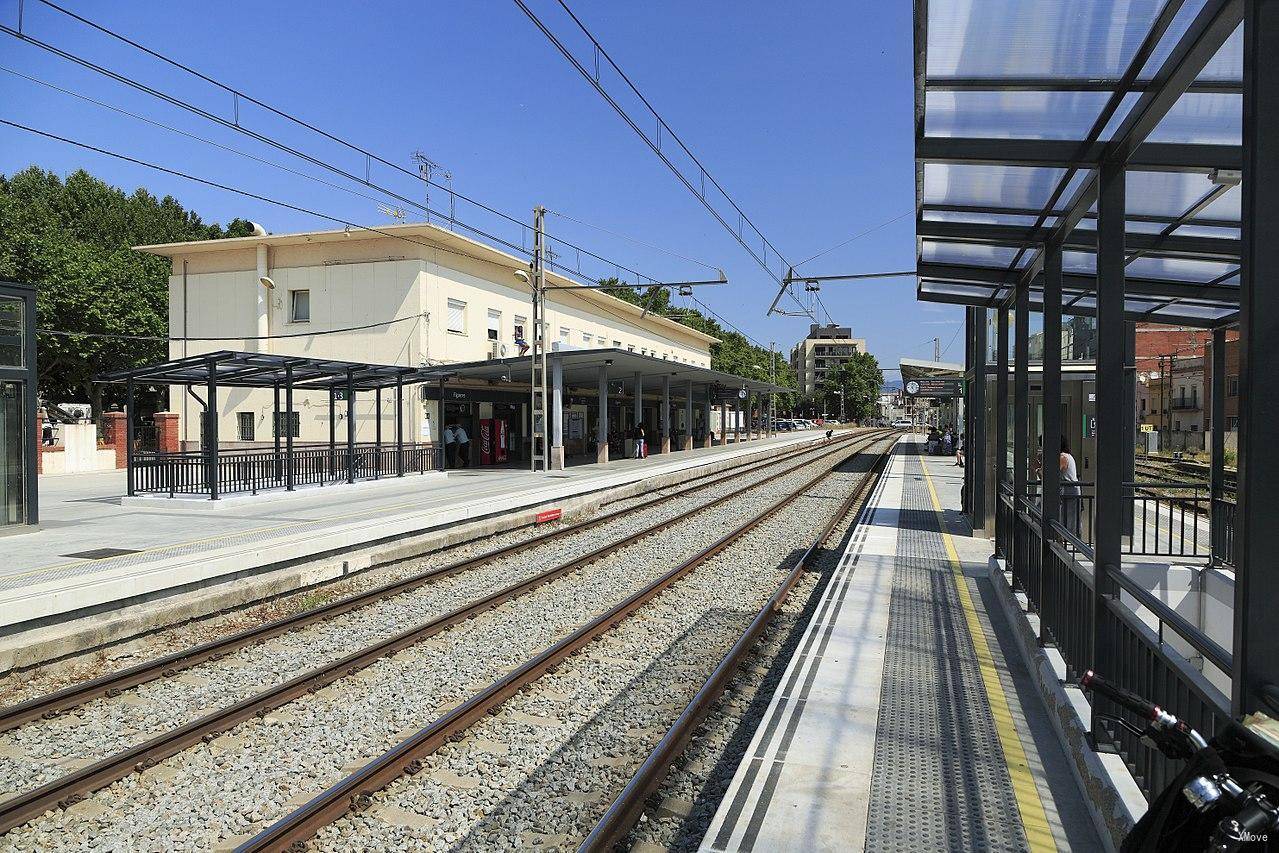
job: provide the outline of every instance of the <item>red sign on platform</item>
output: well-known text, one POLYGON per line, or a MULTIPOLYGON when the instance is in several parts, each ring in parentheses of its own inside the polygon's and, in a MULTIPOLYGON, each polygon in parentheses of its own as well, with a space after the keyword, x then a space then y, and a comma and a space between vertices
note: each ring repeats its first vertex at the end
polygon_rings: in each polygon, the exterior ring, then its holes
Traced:
POLYGON ((535 518, 536 523, 543 523, 558 520, 562 517, 562 510, 558 508, 539 512, 535 518))

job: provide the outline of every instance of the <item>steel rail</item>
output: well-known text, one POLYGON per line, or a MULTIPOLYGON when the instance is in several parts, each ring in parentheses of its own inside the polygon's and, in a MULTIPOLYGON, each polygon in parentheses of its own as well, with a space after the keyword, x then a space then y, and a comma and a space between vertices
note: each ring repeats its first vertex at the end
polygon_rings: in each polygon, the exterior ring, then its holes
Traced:
MULTIPOLYGON (((730 546, 733 542, 807 492, 813 485, 830 475, 831 470, 824 470, 705 548, 491 684, 422 729, 268 827, 237 848, 236 853, 296 850, 319 830, 353 809, 361 810, 371 804, 371 795, 402 775, 415 775, 424 768, 422 758, 457 736, 576 651, 612 628, 688 573, 730 546)), ((885 437, 878 434, 850 451, 849 459, 885 437)))
POLYGON ((881 474, 890 451, 886 449, 876 460, 871 469, 817 536, 773 594, 649 755, 580 846, 579 853, 607 853, 628 834, 645 810, 646 800, 660 785, 698 727, 709 713, 738 667, 782 606, 794 585, 808 568, 809 562, 843 519, 853 514, 854 523, 861 514, 881 474))
POLYGON ((101 696, 113 697, 122 691, 161 677, 173 676, 184 670, 278 635, 358 609, 383 599, 411 591, 425 584, 476 568, 486 563, 613 520, 624 515, 641 511, 661 502, 756 471, 808 452, 820 445, 821 439, 814 440, 775 457, 743 463, 738 468, 699 475, 679 485, 675 491, 662 493, 635 505, 561 527, 491 551, 392 582, 298 613, 287 616, 77 684, 0 709, 0 733, 38 718, 49 718, 101 696))
POLYGON ((628 545, 732 499, 813 462, 845 450, 853 437, 839 441, 830 450, 826 444, 806 447, 805 451, 820 450, 815 456, 720 497, 682 516, 653 524, 574 559, 513 584, 420 625, 405 630, 344 657, 328 663, 63 776, 0 803, 0 832, 4 832, 54 808, 65 808, 84 799, 86 795, 134 772, 140 772, 199 742, 209 742, 232 727, 252 717, 260 717, 306 693, 312 693, 341 678, 350 676, 380 659, 421 642, 446 629, 518 597, 628 545))

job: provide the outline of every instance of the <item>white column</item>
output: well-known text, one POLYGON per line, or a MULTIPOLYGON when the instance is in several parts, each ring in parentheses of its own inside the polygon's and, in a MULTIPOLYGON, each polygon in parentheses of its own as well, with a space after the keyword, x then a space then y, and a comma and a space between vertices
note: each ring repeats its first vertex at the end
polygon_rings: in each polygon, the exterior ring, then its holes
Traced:
POLYGON ((609 462, 608 439, 608 389, 607 366, 601 364, 599 368, 598 381, 598 398, 599 416, 597 422, 597 462, 604 463, 609 462))
POLYGON ((563 470, 565 466, 565 457, 563 443, 563 377, 562 360, 556 356, 551 362, 552 393, 551 408, 551 434, 550 467, 555 470, 563 470))
POLYGON ((693 383, 691 379, 686 382, 685 417, 686 426, 683 444, 683 450, 689 450, 693 449, 693 418, 694 414, 693 403, 693 383))
POLYGON ((663 375, 662 390, 662 407, 660 420, 662 433, 661 450, 663 454, 669 453, 671 449, 671 428, 670 405, 670 374, 663 375))

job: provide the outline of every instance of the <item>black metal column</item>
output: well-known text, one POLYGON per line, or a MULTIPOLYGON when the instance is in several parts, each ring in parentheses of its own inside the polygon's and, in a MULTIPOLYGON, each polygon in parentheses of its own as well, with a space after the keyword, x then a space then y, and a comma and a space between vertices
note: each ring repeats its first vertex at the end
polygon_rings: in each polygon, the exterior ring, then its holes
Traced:
POLYGON ((404 477, 403 447, 403 377, 398 375, 395 392, 395 402, 396 410, 395 421, 396 443, 396 473, 398 477, 404 477))
MULTIPOLYGON (((135 476, 134 443, 134 433, 135 383, 131 377, 126 383, 125 432, 127 492, 128 496, 134 496, 136 487, 135 476)), ((114 440, 120 440, 117 435, 114 440)))
POLYGON ((1122 433, 1124 441, 1123 454, 1124 463, 1123 472, 1123 483, 1128 484, 1123 487, 1123 534, 1130 537, 1134 535, 1134 489, 1132 485, 1136 481, 1135 466, 1137 418, 1136 373, 1136 323, 1128 321, 1124 325, 1124 376, 1123 383, 1125 423, 1122 433))
POLYGON ((375 389, 375 433, 374 478, 379 480, 380 478, 382 439, 382 399, 381 388, 380 386, 375 389))
POLYGON ((328 476, 331 480, 335 473, 336 424, 336 413, 335 409, 336 399, 336 388, 330 385, 329 390, 329 449, 328 476))
MULTIPOLYGON (((293 401, 293 377, 292 364, 286 364, 285 371, 286 378, 285 403, 285 410, 282 427, 286 437, 285 478, 287 491, 293 491, 295 486, 295 468, 294 439, 292 427, 293 401)), ((276 458, 279 459, 279 435, 282 428, 276 427, 276 458)), ((278 384, 276 388, 278 401, 278 384)), ((277 415, 277 424, 279 420, 277 415)))
POLYGON ((1007 458, 1008 440, 1008 313, 1005 305, 997 308, 996 401, 995 421, 996 437, 994 468, 996 475, 995 507, 996 511, 996 552, 1006 560, 1012 555, 1004 553, 1007 533, 1003 528, 1005 515, 1001 510, 1004 483, 1008 480, 1007 458))
MULTIPOLYGON (((1029 411, 1029 283, 1023 282, 1016 288, 1014 335, 1014 386, 1013 425, 1013 510, 1012 519, 1013 561, 1026 560, 1026 527, 1019 521, 1023 502, 1028 494, 1028 462, 1030 455, 1028 431, 1029 411)), ((1014 569, 1014 580, 1024 583, 1029 569, 1029 565, 1020 565, 1014 569)))
POLYGON ((970 415, 970 430, 965 437, 965 469, 971 473, 971 485, 970 500, 973 530, 981 530, 987 527, 986 509, 987 499, 985 490, 987 465, 986 452, 986 347, 987 313, 984 309, 973 309, 974 317, 973 346, 975 356, 974 367, 968 391, 970 415))
MULTIPOLYGON (((1118 573, 1121 565, 1123 508, 1122 482, 1125 469, 1123 429, 1127 420, 1124 393, 1125 329, 1124 324, 1125 254, 1125 172, 1123 164, 1105 163, 1100 168, 1098 211, 1097 302, 1098 352, 1096 366, 1096 413, 1097 421, 1094 514, 1094 585, 1092 606, 1093 628, 1093 668, 1103 675, 1111 671, 1116 658, 1108 602, 1117 594, 1110 572, 1118 573)), ((1103 702, 1093 701, 1092 731, 1098 742, 1108 742, 1096 712, 1103 702)))
POLYGON ((210 496, 211 500, 219 500, 218 468, 219 450, 219 412, 217 399, 216 362, 211 360, 207 364, 208 373, 206 394, 205 427, 203 439, 203 449, 209 478, 210 496))
POLYGON ((1227 542, 1217 522, 1224 516, 1219 507, 1224 498, 1224 451, 1226 376, 1226 355, 1225 328, 1213 329, 1212 341, 1210 419, 1211 436, 1209 489, 1210 499, 1210 521, 1211 565, 1219 565, 1223 562, 1231 562, 1231 555, 1223 552, 1227 542))
POLYGON ((347 416, 347 484, 354 483, 356 469, 355 446, 356 429, 355 418, 355 390, 353 369, 348 369, 347 375, 346 392, 347 416))
POLYGON ((1274 330, 1279 327, 1279 293, 1274 286, 1279 274, 1279 207, 1274 197, 1279 186, 1279 63, 1273 61, 1279 50, 1279 3, 1246 0, 1244 15, 1242 224, 1238 489, 1232 690, 1232 715, 1257 711, 1262 693, 1279 684, 1279 633, 1274 626, 1275 601, 1279 601, 1279 562, 1276 558, 1275 506, 1279 506, 1279 455, 1273 451, 1273 428, 1279 417, 1279 393, 1274 384, 1279 371, 1279 349, 1274 342, 1274 330))
MULTIPOLYGON (((1056 539, 1052 525, 1060 516, 1060 454, 1062 427, 1061 410, 1062 255, 1060 246, 1048 245, 1044 256, 1042 392, 1043 404, 1043 427, 1041 465, 1041 529, 1039 587, 1033 591, 1040 609, 1046 608, 1049 597, 1057 594, 1053 586, 1050 568, 1053 560, 1051 545, 1056 539)), ((1045 641, 1046 628, 1040 619, 1040 643, 1045 641)))
POLYGON ((275 481, 279 481, 282 476, 282 469, 280 456, 281 448, 280 440, 281 428, 281 411, 280 388, 278 382, 273 384, 274 407, 273 412, 273 433, 274 461, 273 468, 275 481))
MULTIPOLYGON (((443 432, 445 427, 444 378, 439 378, 438 383, 438 409, 437 428, 436 432, 439 437, 437 442, 438 470, 443 471, 447 470, 448 462, 446 457, 448 448, 443 439, 443 432)), ((530 408, 529 426, 531 431, 532 423, 532 412, 530 408)), ((541 333, 535 331, 535 335, 541 333)), ((531 437, 530 442, 535 441, 531 437)))

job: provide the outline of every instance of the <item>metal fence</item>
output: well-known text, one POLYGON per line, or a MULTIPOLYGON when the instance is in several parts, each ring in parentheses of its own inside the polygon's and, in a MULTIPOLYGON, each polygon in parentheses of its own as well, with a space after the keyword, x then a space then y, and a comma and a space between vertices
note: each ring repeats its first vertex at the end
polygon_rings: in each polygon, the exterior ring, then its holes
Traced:
MULTIPOLYGON (((1208 664, 1228 674, 1231 670, 1231 655, 1190 622, 1115 567, 1105 567, 1106 577, 1119 593, 1104 597, 1105 606, 1099 609, 1094 593, 1096 573, 1092 544, 1059 522, 1052 522, 1053 539, 1047 552, 1043 550, 1042 519, 1034 498, 1015 500, 1010 488, 1002 488, 998 499, 1002 538, 1015 587, 1026 595, 1030 609, 1038 614, 1042 643, 1056 647, 1067 665, 1067 678, 1077 679, 1086 668, 1096 668, 1114 682, 1141 695, 1157 697, 1159 704, 1210 737, 1229 720, 1228 700, 1176 648, 1190 649, 1208 664)), ((1148 797, 1160 791, 1181 769, 1181 762, 1168 759, 1118 722, 1141 723, 1102 697, 1092 697, 1098 747, 1118 750, 1148 797)), ((1134 511, 1143 498, 1133 495, 1134 511)), ((1232 527, 1221 536, 1233 538, 1232 527)), ((1226 514, 1225 501, 1217 513, 1226 514)))
POLYGON ((212 495, 210 484, 216 482, 218 494, 250 493, 287 487, 291 475, 293 485, 327 485, 356 480, 371 480, 439 469, 442 461, 440 448, 432 444, 407 445, 402 448, 366 443, 349 450, 347 446, 311 445, 293 448, 291 473, 288 451, 264 448, 221 449, 213 465, 200 450, 165 453, 138 451, 133 456, 133 488, 135 492, 175 495, 212 495))

